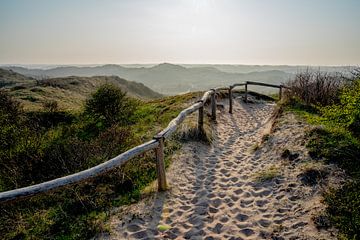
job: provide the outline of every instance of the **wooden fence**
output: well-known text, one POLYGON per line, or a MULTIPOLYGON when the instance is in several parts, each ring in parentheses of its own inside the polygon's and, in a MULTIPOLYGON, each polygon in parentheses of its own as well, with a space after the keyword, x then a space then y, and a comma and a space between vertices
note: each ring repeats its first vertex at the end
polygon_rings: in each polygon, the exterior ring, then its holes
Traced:
POLYGON ((156 165, 158 184, 158 190, 163 191, 167 189, 164 158, 164 141, 172 135, 176 131, 178 127, 184 120, 188 116, 198 110, 198 129, 202 131, 204 120, 204 107, 209 99, 211 106, 211 119, 215 121, 216 119, 216 92, 227 90, 229 94, 229 113, 232 113, 233 103, 233 88, 240 86, 245 86, 245 95, 244 99, 246 103, 248 99, 248 85, 255 85, 269 87, 279 88, 279 97, 281 100, 283 85, 277 85, 248 81, 240 84, 235 84, 228 87, 212 89, 204 93, 203 97, 198 101, 189 107, 180 112, 179 115, 170 122, 167 127, 157 134, 152 140, 131 149, 103 163, 96 166, 80 172, 38 184, 4 192, 0 192, 0 202, 3 202, 31 196, 53 190, 92 178, 121 166, 130 160, 139 155, 151 150, 155 150, 156 160, 156 165))

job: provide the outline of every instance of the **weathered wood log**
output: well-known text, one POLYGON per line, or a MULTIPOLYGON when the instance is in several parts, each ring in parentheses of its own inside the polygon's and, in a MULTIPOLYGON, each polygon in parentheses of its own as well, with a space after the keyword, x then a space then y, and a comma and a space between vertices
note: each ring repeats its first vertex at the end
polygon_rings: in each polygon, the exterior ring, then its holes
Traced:
POLYGON ((247 81, 246 84, 249 85, 254 85, 263 86, 276 88, 280 88, 280 85, 277 85, 265 83, 257 82, 247 81))
POLYGON ((158 146, 156 149, 156 165, 158 184, 158 191, 164 191, 167 189, 166 176, 165 170, 164 151, 164 138, 162 137, 155 137, 154 139, 158 142, 158 146))
POLYGON ((46 182, 26 187, 0 193, 0 202, 8 201, 41 193, 60 188, 60 187, 80 182, 87 179, 95 177, 113 169, 122 165, 134 157, 146 152, 159 146, 159 142, 155 140, 152 140, 143 144, 133 148, 117 156, 110 160, 96 166, 80 172, 74 174, 59 178, 46 182))
POLYGON ((211 113, 212 111, 211 119, 214 121, 216 121, 216 91, 213 89, 212 88, 213 91, 211 95, 211 113))
POLYGON ((212 92, 213 91, 207 91, 207 93, 206 91, 201 99, 201 101, 205 104, 210 97, 212 92))
POLYGON ((237 84, 233 84, 232 86, 233 88, 239 86, 244 86, 247 84, 245 83, 239 83, 237 84))
POLYGON ((232 90, 233 86, 230 86, 228 92, 229 90, 228 96, 229 94, 229 113, 232 114, 233 107, 233 103, 232 90))

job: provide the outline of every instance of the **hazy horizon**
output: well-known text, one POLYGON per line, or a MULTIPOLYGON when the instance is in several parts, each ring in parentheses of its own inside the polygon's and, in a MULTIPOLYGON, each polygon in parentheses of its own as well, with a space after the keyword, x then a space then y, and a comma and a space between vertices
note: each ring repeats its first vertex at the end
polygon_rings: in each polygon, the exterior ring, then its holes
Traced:
POLYGON ((339 1, 333 0, 301 1, 271 0, 273 1, 247 0, 240 1, 232 0, 186 0, 172 1, 158 0, 150 1, 140 0, 106 1, 87 0, 69 1, 71 0, 51 1, 2 0, 0 4, 0 64, 45 64, 49 65, 120 64, 154 64, 166 62, 179 64, 267 65, 316 66, 347 66, 360 64, 360 29, 357 25, 360 21, 360 1, 355 0, 339 1))
POLYGON ((233 63, 235 64, 229 63, 188 63, 168 62, 146 63, 109 63, 53 63, 49 64, 45 63, 0 63, 0 66, 20 66, 27 67, 34 66, 32 67, 39 66, 54 66, 52 67, 61 66, 81 66, 85 67, 96 66, 115 65, 124 66, 136 66, 134 65, 143 66, 154 66, 162 64, 167 64, 185 66, 192 66, 190 65, 196 66, 209 65, 209 66, 213 65, 246 66, 265 66, 263 67, 270 66, 279 67, 283 66, 296 67, 359 67, 359 64, 348 65, 350 64, 328 65, 321 65, 299 64, 251 64, 233 63))

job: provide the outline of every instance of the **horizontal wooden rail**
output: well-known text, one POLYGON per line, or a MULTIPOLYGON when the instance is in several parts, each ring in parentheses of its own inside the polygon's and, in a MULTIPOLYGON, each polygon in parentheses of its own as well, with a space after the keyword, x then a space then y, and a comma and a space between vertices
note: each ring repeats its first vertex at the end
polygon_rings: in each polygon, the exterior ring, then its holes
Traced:
POLYGON ((211 104, 211 116, 212 120, 216 121, 216 91, 229 90, 230 107, 229 112, 232 113, 232 89, 237 86, 245 86, 245 98, 247 101, 247 85, 255 85, 280 88, 280 95, 282 88, 286 88, 288 87, 270 84, 247 81, 249 82, 234 84, 228 87, 224 87, 208 90, 210 91, 205 92, 201 99, 189 107, 180 112, 177 117, 172 120, 167 127, 157 134, 154 139, 143 144, 135 147, 103 163, 96 166, 80 172, 31 186, 12 190, 4 192, 0 192, 0 202, 3 202, 26 197, 53 190, 92 178, 102 174, 122 165, 131 159, 150 150, 155 149, 157 163, 158 187, 159 191, 166 190, 166 180, 164 164, 164 140, 177 130, 178 126, 183 122, 186 117, 198 110, 199 111, 198 120, 198 129, 203 129, 204 107, 210 98, 211 104))
POLYGON ((31 196, 39 193, 46 192, 59 188, 63 186, 72 184, 80 182, 87 179, 92 178, 110 170, 120 166, 129 160, 141 154, 153 149, 157 148, 159 144, 157 140, 152 140, 141 145, 135 147, 115 157, 114 158, 96 166, 80 172, 74 174, 59 178, 46 182, 26 187, 4 192, 0 192, 0 202, 7 201, 23 197, 31 196))
POLYGON ((179 125, 183 122, 186 117, 187 116, 199 109, 199 108, 203 106, 203 102, 198 102, 180 112, 178 116, 170 122, 166 128, 156 135, 156 137, 160 137, 167 138, 173 133, 174 133, 179 125))
POLYGON ((257 82, 247 81, 246 84, 249 85, 254 85, 263 86, 277 88, 281 88, 282 86, 283 85, 278 85, 263 83, 257 82))

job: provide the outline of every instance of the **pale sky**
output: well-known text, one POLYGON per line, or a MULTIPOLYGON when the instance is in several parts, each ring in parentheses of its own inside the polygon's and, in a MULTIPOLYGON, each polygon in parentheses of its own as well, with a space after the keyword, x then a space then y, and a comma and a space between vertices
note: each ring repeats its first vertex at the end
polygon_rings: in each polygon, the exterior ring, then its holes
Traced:
POLYGON ((181 63, 257 64, 322 65, 360 65, 360 0, 152 0, 0 0, 0 64, 56 64, 159 63, 164 62, 181 63))

